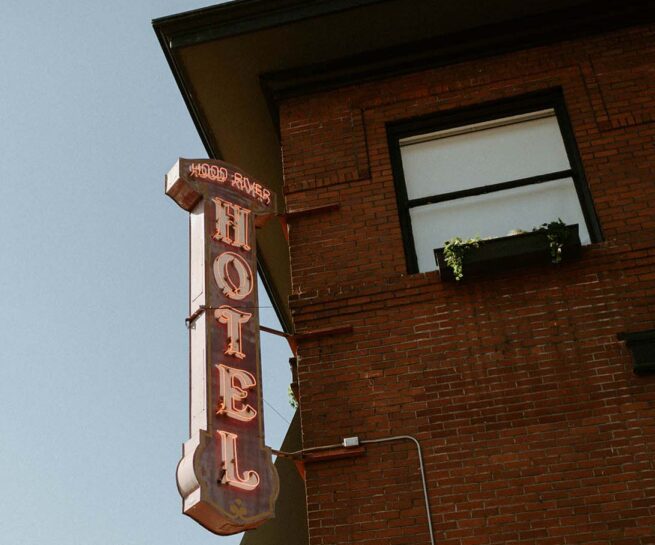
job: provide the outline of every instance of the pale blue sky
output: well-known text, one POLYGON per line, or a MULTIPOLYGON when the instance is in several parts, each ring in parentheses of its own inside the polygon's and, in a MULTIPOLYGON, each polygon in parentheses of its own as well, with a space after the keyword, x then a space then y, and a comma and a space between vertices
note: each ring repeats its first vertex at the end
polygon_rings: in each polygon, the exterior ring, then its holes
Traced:
MULTIPOLYGON (((0 534, 3 543, 14 545, 189 545, 238 543, 239 538, 218 538, 182 515, 174 474, 187 433, 187 337, 184 323, 187 307, 187 215, 163 194, 163 176, 178 157, 201 157, 205 154, 151 27, 151 19, 212 4, 195 0, 127 1, 1 0, 0 5, 0 261, 0 483, 0 534)), ((283 417, 266 406, 267 443, 278 447, 292 413, 287 401, 288 348, 278 337, 263 336, 265 398, 283 417)), ((275 312, 265 307, 261 322, 272 326, 275 312)))

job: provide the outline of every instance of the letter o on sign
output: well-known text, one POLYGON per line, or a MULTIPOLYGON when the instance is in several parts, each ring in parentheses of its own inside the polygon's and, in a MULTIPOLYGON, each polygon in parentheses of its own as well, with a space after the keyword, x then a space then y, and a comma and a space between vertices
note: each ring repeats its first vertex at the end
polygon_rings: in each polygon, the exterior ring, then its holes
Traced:
POLYGON ((253 287, 253 277, 252 272, 248 264, 242 256, 232 252, 224 252, 215 259, 213 266, 214 277, 219 287, 228 298, 235 300, 241 300, 248 296, 252 291, 253 287))

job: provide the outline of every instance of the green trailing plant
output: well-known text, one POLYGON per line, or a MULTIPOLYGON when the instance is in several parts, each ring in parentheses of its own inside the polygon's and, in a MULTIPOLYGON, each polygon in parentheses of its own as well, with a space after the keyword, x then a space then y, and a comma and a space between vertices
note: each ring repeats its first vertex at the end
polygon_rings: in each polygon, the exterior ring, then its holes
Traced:
POLYGON ((569 237, 569 231, 568 231, 565 223, 559 218, 555 221, 545 223, 540 226, 534 228, 533 231, 545 234, 548 240, 552 263, 560 263, 562 259, 562 252, 565 244, 569 237))
MULTIPOLYGON (((470 250, 479 246, 480 238, 476 237, 465 240, 459 237, 454 237, 444 243, 443 255, 446 264, 452 271, 456 281, 460 281, 463 277, 463 265, 464 257, 470 250)), ((551 258, 552 263, 561 263, 562 257, 563 249, 569 238, 570 234, 566 224, 559 218, 557 220, 549 222, 533 228, 532 231, 536 233, 541 233, 545 235, 548 241, 551 258)), ((526 231, 520 230, 514 230, 509 233, 511 235, 518 235, 526 233, 526 231)))
POLYGON ((444 247, 443 254, 446 265, 452 270, 455 280, 458 281, 463 277, 463 260, 465 255, 470 249, 478 247, 480 239, 476 237, 464 240, 459 237, 454 237, 444 243, 444 247))
POLYGON ((289 384, 288 391, 288 399, 289 403, 292 408, 297 409, 298 407, 298 403, 295 397, 293 390, 289 384))

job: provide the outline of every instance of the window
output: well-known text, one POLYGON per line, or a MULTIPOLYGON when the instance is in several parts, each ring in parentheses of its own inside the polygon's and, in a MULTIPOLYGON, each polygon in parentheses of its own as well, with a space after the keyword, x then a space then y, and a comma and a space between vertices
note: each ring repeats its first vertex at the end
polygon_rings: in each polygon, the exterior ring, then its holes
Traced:
POLYGON ((530 231, 535 226, 561 218, 567 224, 579 224, 581 243, 587 244, 601 240, 601 233, 584 177, 561 94, 549 93, 448 114, 388 125, 388 134, 409 272, 423 272, 437 269, 433 249, 443 246, 444 241, 456 236, 463 238, 504 236, 515 230, 530 231))

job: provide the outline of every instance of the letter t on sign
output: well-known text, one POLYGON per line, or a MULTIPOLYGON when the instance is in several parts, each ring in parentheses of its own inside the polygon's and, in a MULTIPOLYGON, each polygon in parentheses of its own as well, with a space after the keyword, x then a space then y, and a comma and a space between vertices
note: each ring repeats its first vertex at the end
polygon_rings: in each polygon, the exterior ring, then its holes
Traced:
POLYGON ((250 320, 252 313, 241 311, 226 305, 224 305, 214 311, 214 315, 217 321, 222 324, 226 324, 227 334, 227 345, 225 351, 226 354, 242 359, 246 356, 242 351, 242 324, 246 323, 250 320))

